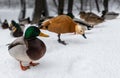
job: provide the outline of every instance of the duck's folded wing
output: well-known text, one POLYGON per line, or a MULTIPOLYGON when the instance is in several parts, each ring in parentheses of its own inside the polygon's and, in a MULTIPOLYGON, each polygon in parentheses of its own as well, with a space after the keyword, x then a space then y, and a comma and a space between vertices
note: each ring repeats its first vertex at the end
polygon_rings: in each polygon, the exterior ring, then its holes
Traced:
POLYGON ((25 45, 24 39, 21 37, 20 37, 15 40, 10 44, 9 43, 8 50, 18 45, 25 45))
POLYGON ((24 45, 21 43, 14 43, 16 44, 11 44, 8 46, 8 50, 18 45, 24 45))

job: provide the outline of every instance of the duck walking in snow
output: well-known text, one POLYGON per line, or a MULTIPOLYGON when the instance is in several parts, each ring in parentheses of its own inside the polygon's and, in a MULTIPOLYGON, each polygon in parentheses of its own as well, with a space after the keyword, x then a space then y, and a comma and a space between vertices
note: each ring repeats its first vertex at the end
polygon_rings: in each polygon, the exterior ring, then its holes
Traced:
POLYGON ((49 31, 54 32, 58 34, 58 42, 63 44, 66 45, 66 43, 60 39, 61 34, 68 33, 73 33, 74 32, 80 34, 85 38, 86 38, 85 33, 84 27, 83 29, 82 26, 81 26, 77 23, 72 20, 72 18, 66 15, 60 15, 56 17, 55 17, 43 22, 41 27, 39 28, 47 29, 49 31))
POLYGON ((22 70, 26 70, 30 68, 30 66, 35 66, 39 64, 40 63, 33 63, 33 61, 39 60, 44 55, 46 51, 46 47, 44 43, 44 42, 37 38, 37 36, 40 36, 38 35, 43 36, 44 36, 43 34, 41 35, 41 34, 40 30, 36 27, 35 26, 31 26, 27 28, 25 32, 25 35, 22 37, 20 37, 13 41, 8 47, 9 54, 13 57, 20 62, 20 66, 22 70), (27 66, 25 65, 26 63, 27 65, 27 66))
POLYGON ((92 25, 92 28, 95 24, 96 25, 103 22, 104 20, 105 19, 91 12, 86 12, 88 13, 84 12, 80 12, 80 18, 84 19, 84 21, 91 25, 92 25))

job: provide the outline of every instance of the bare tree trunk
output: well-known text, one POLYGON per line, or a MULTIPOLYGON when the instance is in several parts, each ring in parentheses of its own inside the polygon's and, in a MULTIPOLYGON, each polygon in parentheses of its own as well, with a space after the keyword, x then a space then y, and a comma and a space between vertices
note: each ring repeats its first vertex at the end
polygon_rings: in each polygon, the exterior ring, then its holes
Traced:
POLYGON ((8 7, 10 8, 11 5, 10 0, 8 0, 8 7))
POLYGON ((107 13, 108 11, 108 4, 109 0, 104 0, 103 3, 104 9, 107 13))
POLYGON ((90 12, 92 12, 92 1, 90 0, 89 4, 90 8, 90 12))
POLYGON ((89 0, 84 0, 84 8, 86 11, 88 4, 89 0))
POLYGON ((43 0, 43 7, 42 11, 43 9, 42 14, 43 16, 48 17, 49 15, 48 10, 47 1, 45 0, 43 0))
POLYGON ((102 16, 100 16, 104 18, 105 15, 108 11, 108 4, 109 0, 104 0, 103 2, 104 10, 102 12, 102 16))
POLYGON ((80 10, 83 11, 83 0, 80 0, 80 5, 81 3, 80 10))
POLYGON ((33 23, 38 23, 38 22, 41 17, 42 12, 43 8, 42 9, 43 5, 42 3, 44 3, 42 1, 44 0, 35 0, 35 6, 33 15, 32 22, 33 23))
POLYGON ((25 18, 26 12, 26 0, 20 0, 21 8, 20 14, 19 15, 19 19, 21 19, 25 18))
POLYGON ((58 0, 58 15, 62 15, 64 10, 64 0, 58 0))
POLYGON ((38 23, 41 17, 42 14, 44 17, 48 17, 49 15, 48 10, 47 1, 45 0, 35 0, 35 6, 32 20, 32 23, 38 23))
POLYGON ((96 5, 98 13, 99 11, 100 13, 99 3, 98 5, 98 0, 95 0, 96 5))
POLYGON ((74 16, 72 12, 73 6, 73 1, 75 0, 68 0, 68 8, 67 15, 71 17, 72 18, 74 18, 74 16))
POLYGON ((56 0, 53 0, 55 7, 58 7, 56 0))
POLYGON ((68 13, 72 13, 73 5, 73 0, 68 0, 68 13))

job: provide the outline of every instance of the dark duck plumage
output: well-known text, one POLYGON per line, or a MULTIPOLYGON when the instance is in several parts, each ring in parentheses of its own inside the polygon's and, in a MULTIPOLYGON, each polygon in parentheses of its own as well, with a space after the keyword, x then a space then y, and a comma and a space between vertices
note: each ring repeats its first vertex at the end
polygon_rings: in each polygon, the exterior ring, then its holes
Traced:
POLYGON ((24 37, 20 37, 15 40, 8 46, 8 50, 11 56, 18 60, 20 62, 20 66, 22 70, 26 70, 30 68, 30 66, 34 66, 40 64, 38 63, 33 63, 33 61, 39 60, 44 55, 46 51, 46 47, 43 41, 37 38, 37 35, 38 37, 40 33, 41 34, 40 30, 36 27, 34 26, 30 26, 30 27, 26 29, 24 37), (26 66, 22 65, 25 63, 29 64, 26 66))
POLYGON ((5 29, 9 28, 9 25, 7 20, 5 19, 3 23, 2 24, 2 28, 5 29))
POLYGON ((14 37, 19 37, 23 35, 23 31, 19 24, 17 23, 13 20, 12 19, 11 24, 9 28, 11 31, 11 35, 14 37))

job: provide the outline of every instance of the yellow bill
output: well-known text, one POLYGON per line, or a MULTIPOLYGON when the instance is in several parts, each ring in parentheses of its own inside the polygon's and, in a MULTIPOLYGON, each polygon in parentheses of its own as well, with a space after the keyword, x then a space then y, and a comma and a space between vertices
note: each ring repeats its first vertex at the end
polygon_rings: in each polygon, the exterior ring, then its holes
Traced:
POLYGON ((41 32, 39 35, 40 36, 44 37, 48 37, 50 36, 41 32))
POLYGON ((12 32, 15 32, 17 30, 13 25, 12 30, 12 32))

